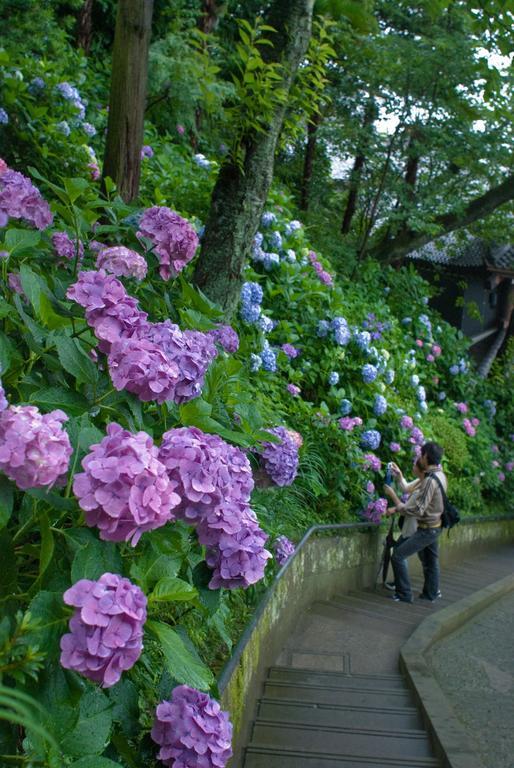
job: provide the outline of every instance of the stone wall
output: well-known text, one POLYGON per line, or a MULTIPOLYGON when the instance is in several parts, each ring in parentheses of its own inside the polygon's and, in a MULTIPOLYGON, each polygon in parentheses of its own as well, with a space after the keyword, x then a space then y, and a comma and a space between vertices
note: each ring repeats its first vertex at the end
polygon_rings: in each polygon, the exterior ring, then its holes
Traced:
MULTIPOLYGON (((383 548, 384 531, 351 529, 334 536, 319 536, 313 533, 269 588, 220 677, 219 684, 223 709, 229 710, 234 727, 234 757, 230 764, 232 768, 240 768, 243 747, 248 741, 249 731, 268 666, 272 665, 302 612, 313 602, 320 599, 329 599, 331 595, 362 587, 372 586, 375 582, 383 548)), ((444 531, 441 537, 440 556, 441 566, 471 556, 473 552, 492 547, 501 542, 514 540, 514 519, 465 521, 452 530, 449 536, 444 531)), ((418 558, 411 558, 411 569, 414 574, 419 568, 418 558)))

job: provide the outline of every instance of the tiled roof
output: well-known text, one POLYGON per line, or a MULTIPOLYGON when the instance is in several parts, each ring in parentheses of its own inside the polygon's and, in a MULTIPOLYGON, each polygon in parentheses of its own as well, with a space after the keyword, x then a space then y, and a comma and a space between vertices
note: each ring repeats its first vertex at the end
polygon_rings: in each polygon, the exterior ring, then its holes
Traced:
POLYGON ((488 244, 484 240, 474 237, 468 233, 460 233, 458 237, 456 233, 451 233, 427 244, 419 249, 408 254, 408 258, 447 266, 472 269, 482 267, 486 262, 493 268, 503 270, 514 270, 514 245, 504 245, 488 244))

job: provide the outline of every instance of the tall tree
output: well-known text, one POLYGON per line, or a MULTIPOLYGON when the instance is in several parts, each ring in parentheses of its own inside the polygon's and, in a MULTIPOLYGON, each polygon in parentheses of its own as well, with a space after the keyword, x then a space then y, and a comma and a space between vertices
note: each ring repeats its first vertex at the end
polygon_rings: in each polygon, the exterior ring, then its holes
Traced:
POLYGON ((316 147, 316 143, 318 130, 321 120, 321 112, 317 111, 307 123, 307 140, 305 150, 303 171, 301 183, 300 198, 300 208, 307 212, 309 205, 309 199, 316 147))
POLYGON ((153 0, 118 0, 113 56, 108 126, 103 169, 103 179, 110 176, 114 181, 122 198, 127 202, 137 197, 139 190, 141 155, 144 127, 144 117, 147 82, 148 56, 153 9, 153 0))
POLYGON ((77 45, 82 48, 85 54, 88 55, 90 50, 93 33, 93 6, 94 0, 85 0, 79 12, 77 20, 77 45))
MULTIPOLYGON (((272 181, 276 146, 286 113, 288 95, 298 68, 307 50, 312 28, 312 13, 314 0, 275 0, 266 19, 271 46, 264 46, 262 57, 265 65, 262 82, 268 83, 266 126, 259 125, 259 116, 255 115, 241 124, 233 150, 220 169, 213 193, 200 255, 194 275, 194 281, 209 297, 223 306, 229 316, 234 310, 238 300, 245 260, 249 252, 272 181)), ((240 121, 245 115, 245 109, 249 115, 256 104, 249 99, 249 91, 242 89, 242 103, 236 106, 240 121)), ((248 62, 252 58, 252 67, 259 65, 254 56, 246 59, 242 82, 245 86, 255 84, 257 72, 249 79, 248 62)), ((243 30, 242 41, 250 41, 249 32, 243 30)))
POLYGON ((350 176, 347 201, 341 227, 341 233, 344 235, 349 233, 353 217, 357 207, 358 194, 362 173, 366 159, 367 151, 370 141, 370 129, 377 117, 378 113, 374 99, 371 98, 366 106, 362 128, 362 134, 358 149, 350 176))

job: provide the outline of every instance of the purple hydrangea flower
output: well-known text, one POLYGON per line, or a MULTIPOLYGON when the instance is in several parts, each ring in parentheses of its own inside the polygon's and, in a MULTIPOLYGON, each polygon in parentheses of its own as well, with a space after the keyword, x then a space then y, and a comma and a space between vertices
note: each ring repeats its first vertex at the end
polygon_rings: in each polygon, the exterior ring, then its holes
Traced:
POLYGON ((78 246, 78 260, 81 261, 84 255, 84 248, 83 243, 79 240, 72 240, 64 230, 60 232, 55 232, 51 238, 52 244, 58 256, 70 260, 74 260, 77 254, 77 244, 78 246))
POLYGON ((148 159, 153 157, 154 156, 154 152, 153 148, 149 145, 143 145, 142 149, 141 150, 141 159, 148 159))
POLYGON ((368 384, 373 382, 378 376, 378 371, 377 367, 371 364, 365 364, 362 368, 362 376, 364 383, 368 384))
POLYGON ((375 450, 380 446, 381 438, 381 434, 376 430, 366 430, 361 436, 360 443, 362 448, 367 448, 375 450))
POLYGON ((8 218, 24 220, 42 231, 53 223, 53 216, 48 205, 41 195, 38 189, 23 174, 7 169, 0 174, 0 226, 6 226, 8 218))
POLYGON ((391 452, 396 453, 400 452, 401 450, 401 446, 399 443, 395 442, 391 442, 389 446, 391 452))
POLYGON ((190 523, 196 522, 213 509, 227 502, 248 503, 254 484, 250 465, 247 457, 240 449, 227 443, 219 436, 205 433, 195 427, 184 427, 170 430, 164 433, 158 459, 163 463, 181 498, 181 502, 175 510, 175 514, 190 523))
POLYGON ((297 386, 291 383, 289 383, 286 388, 289 393, 293 396, 295 397, 300 395, 301 391, 300 387, 297 386))
POLYGON ((0 412, 5 410, 8 406, 8 403, 2 383, 0 382, 0 412))
POLYGON ((89 454, 81 461, 85 472, 74 475, 73 490, 85 515, 87 525, 99 527, 101 539, 109 541, 129 541, 134 547, 144 532, 158 528, 175 517, 172 510, 182 501, 176 490, 178 483, 169 477, 150 436, 142 431, 132 434, 114 422, 107 426, 107 435, 100 443, 92 445, 89 454))
POLYGON ((382 517, 387 509, 387 499, 381 498, 370 502, 362 513, 363 517, 364 517, 374 523, 379 523, 382 517))
POLYGON ((381 416, 386 412, 388 405, 386 398, 382 395, 378 394, 375 397, 373 409, 376 416, 381 416))
POLYGON ((178 364, 167 356, 160 346, 146 339, 132 338, 121 338, 113 343, 110 350, 108 360, 109 370, 114 388, 119 391, 125 390, 134 394, 143 402, 154 401, 160 404, 168 400, 173 400, 180 377, 180 372, 178 364))
POLYGON ((227 712, 222 711, 219 704, 207 695, 185 685, 174 688, 170 701, 163 701, 157 706, 156 717, 151 733, 152 739, 161 747, 157 758, 166 766, 177 768, 224 768, 232 755, 231 743, 232 735, 232 726, 227 712))
POLYGON ((410 416, 406 415, 403 415, 400 420, 400 424, 401 428, 406 429, 412 429, 412 428, 414 424, 413 420, 410 416))
POLYGON ((60 661, 64 668, 73 670, 106 688, 116 684, 120 679, 123 672, 134 666, 143 649, 143 627, 146 620, 147 600, 141 589, 127 579, 113 573, 105 573, 96 581, 81 579, 63 594, 64 603, 77 608, 69 624, 70 633, 63 636, 60 641, 61 653, 60 661))
POLYGON ((275 558, 280 566, 284 565, 287 560, 294 554, 295 550, 295 546, 286 536, 282 535, 276 538, 274 545, 275 554, 275 558))
POLYGON ((421 446, 424 441, 424 436, 422 430, 417 427, 413 427, 410 434, 409 441, 411 444, 421 446))
POLYGON ((197 234, 190 223, 166 206, 153 206, 145 211, 139 223, 138 237, 147 237, 152 243, 160 261, 160 275, 162 279, 167 281, 172 277, 176 277, 194 256, 199 243, 197 234))
POLYGON ((372 453, 366 453, 363 458, 363 470, 371 470, 376 472, 380 471, 381 467, 381 460, 376 456, 372 453))
POLYGON ((263 578, 266 562, 272 555, 263 547, 268 537, 259 527, 256 521, 250 521, 246 524, 242 525, 236 533, 221 533, 216 546, 207 551, 206 564, 214 570, 209 586, 210 589, 224 588, 229 589, 246 588, 263 578))
POLYGON ((0 412, 0 469, 22 490, 37 488, 51 487, 57 482, 62 482, 68 469, 70 458, 73 452, 68 435, 61 425, 69 419, 61 409, 42 415, 36 406, 9 406, 0 412))
POLYGON ((299 350, 292 345, 288 343, 284 344, 283 344, 281 348, 284 353, 291 359, 293 359, 299 356, 300 352, 299 350))
POLYGON ((361 417, 353 417, 345 416, 347 417, 339 418, 338 423, 340 428, 345 431, 353 431, 354 428, 363 424, 361 417))
POLYGON ((263 442, 262 446, 261 459, 266 473, 270 476, 274 483, 280 486, 286 486, 292 484, 297 474, 299 461, 298 452, 298 442, 287 428, 280 426, 266 430, 270 433, 279 438, 280 442, 276 443, 263 442))
POLYGON ((26 300, 27 298, 22 286, 21 279, 19 273, 9 272, 7 276, 7 282, 10 289, 15 293, 19 295, 26 300))
POLYGON ((103 269, 108 273, 118 276, 122 276, 133 277, 139 281, 143 280, 146 276, 148 267, 146 261, 143 256, 134 251, 123 246, 112 246, 114 247, 103 248, 99 251, 96 261, 97 269, 103 269))
POLYGON ((2 108, 0 108, 0 125, 7 125, 9 122, 9 117, 7 112, 2 108))
POLYGON ((239 345, 239 338, 237 332, 229 325, 218 325, 217 328, 208 332, 212 339, 220 345, 226 352, 231 354, 237 352, 239 345))

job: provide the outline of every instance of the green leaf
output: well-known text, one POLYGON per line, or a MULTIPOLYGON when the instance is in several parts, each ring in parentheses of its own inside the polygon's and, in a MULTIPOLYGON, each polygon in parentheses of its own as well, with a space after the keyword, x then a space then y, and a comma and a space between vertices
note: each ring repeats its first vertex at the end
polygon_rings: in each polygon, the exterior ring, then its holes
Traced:
POLYGON ((66 629, 66 625, 71 613, 63 601, 62 592, 40 591, 29 605, 28 610, 33 618, 38 621, 37 627, 26 635, 27 642, 36 646, 51 656, 59 653, 59 639, 66 629))
POLYGON ((181 564, 181 558, 172 556, 149 549, 140 557, 132 563, 130 570, 131 577, 136 580, 145 593, 159 580, 165 578, 171 578, 176 576, 181 564))
POLYGON ((64 185, 67 192, 72 203, 79 198, 82 194, 88 190, 89 185, 86 179, 80 177, 76 178, 64 178, 64 185))
POLYGON ((10 340, 4 333, 0 331, 0 367, 1 375, 3 375, 9 370, 13 351, 12 344, 10 340))
POLYGON ((39 512, 39 521, 41 536, 41 543, 39 569, 39 576, 41 577, 45 572, 52 560, 55 546, 53 534, 50 527, 47 512, 39 512))
POLYGON ((56 345, 59 359, 64 369, 76 378, 77 382, 82 382, 92 384, 96 383, 98 376, 98 370, 92 361, 87 355, 82 348, 79 341, 66 336, 61 336, 56 339, 56 345))
POLYGON ((40 302, 42 291, 42 283, 41 278, 25 263, 21 264, 19 273, 23 290, 37 315, 39 316, 40 302))
POLYGON ((0 529, 4 528, 10 519, 13 509, 14 497, 13 484, 4 476, 0 476, 0 529))
POLYGON ((121 557, 118 549, 114 543, 110 542, 101 542, 95 538, 91 530, 86 542, 76 553, 73 560, 71 568, 71 580, 73 584, 80 579, 88 579, 97 580, 103 573, 110 572, 119 573, 122 569, 121 557))
POLYGON ((120 764, 104 757, 92 756, 86 756, 72 763, 69 768, 120 768, 120 764))
POLYGON ((138 729, 139 710, 138 699, 138 690, 132 682, 124 677, 114 686, 107 690, 107 694, 113 705, 112 717, 115 722, 119 723, 124 734, 129 738, 137 735, 138 729))
MULTIPOLYGON (((77 756, 97 755, 103 752, 108 742, 112 724, 112 704, 106 695, 98 689, 87 690, 80 700, 80 713, 77 725, 62 741, 62 748, 68 755, 77 756)), ((95 768, 99 768, 98 758, 95 758, 95 768)))
POLYGON ((13 309, 11 304, 8 302, 2 297, 0 297, 0 318, 3 318, 8 316, 12 313, 13 309))
POLYGON ((83 396, 71 390, 60 387, 49 387, 34 392, 30 395, 29 402, 38 405, 44 412, 55 409, 63 409, 69 414, 75 416, 80 416, 90 408, 89 403, 83 396))
POLYGON ((172 601, 181 602, 194 600, 198 595, 197 590, 189 583, 177 577, 164 577, 158 581, 148 598, 150 602, 157 601, 172 601))
POLYGON ((214 677, 210 669, 188 649, 179 634, 169 626, 161 622, 148 620, 144 628, 150 631, 159 640, 164 657, 167 670, 172 677, 179 682, 201 690, 208 690, 214 682, 214 677))
POLYGON ((8 249, 11 255, 14 253, 21 253, 35 247, 40 242, 41 234, 39 231, 35 230, 9 229, 5 236, 5 245, 8 249))

